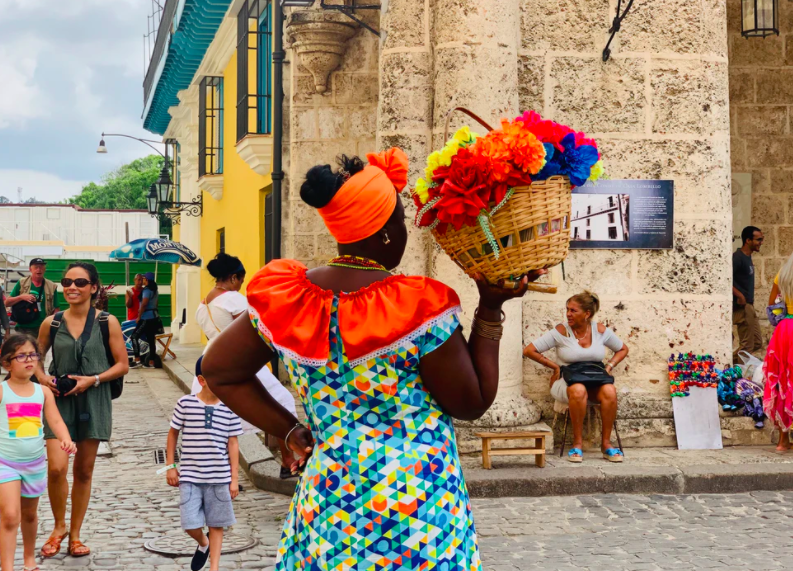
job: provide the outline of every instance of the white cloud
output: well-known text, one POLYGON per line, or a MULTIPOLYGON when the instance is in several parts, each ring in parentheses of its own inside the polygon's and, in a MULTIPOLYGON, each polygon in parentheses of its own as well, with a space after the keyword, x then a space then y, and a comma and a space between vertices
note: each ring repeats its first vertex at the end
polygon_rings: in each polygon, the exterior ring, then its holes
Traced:
POLYGON ((47 115, 47 107, 44 96, 40 88, 34 81, 34 77, 37 65, 36 53, 40 47, 36 42, 29 40, 23 40, 12 46, 7 46, 0 45, 0 75, 3 79, 3 86, 0 90, 0 129, 24 124, 26 120, 47 115))
POLYGON ((66 180, 52 174, 38 171, 7 169, 0 169, 0 196, 4 196, 13 202, 17 202, 18 198, 17 188, 22 188, 22 201, 35 197, 39 200, 49 202, 58 202, 78 194, 86 183, 82 181, 66 180))

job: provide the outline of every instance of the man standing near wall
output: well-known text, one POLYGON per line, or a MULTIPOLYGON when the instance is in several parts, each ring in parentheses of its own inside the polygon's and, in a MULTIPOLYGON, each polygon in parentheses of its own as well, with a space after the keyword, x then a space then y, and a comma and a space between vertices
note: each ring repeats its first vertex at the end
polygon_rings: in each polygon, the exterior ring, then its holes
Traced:
POLYGON ((748 226, 742 230, 742 247, 735 251, 732 258, 733 268, 733 324, 738 327, 739 347, 733 357, 734 364, 740 362, 738 351, 746 351, 752 353, 762 348, 762 337, 756 314, 754 309, 755 277, 752 254, 760 251, 764 238, 762 231, 756 227, 748 226))
POLYGON ((57 290, 57 285, 44 277, 46 266, 46 261, 40 258, 33 258, 29 264, 30 275, 17 282, 10 295, 5 301, 5 306, 12 307, 21 302, 37 305, 38 311, 34 319, 25 323, 17 323, 16 331, 29 333, 37 337, 40 326, 46 317, 58 311, 57 290))

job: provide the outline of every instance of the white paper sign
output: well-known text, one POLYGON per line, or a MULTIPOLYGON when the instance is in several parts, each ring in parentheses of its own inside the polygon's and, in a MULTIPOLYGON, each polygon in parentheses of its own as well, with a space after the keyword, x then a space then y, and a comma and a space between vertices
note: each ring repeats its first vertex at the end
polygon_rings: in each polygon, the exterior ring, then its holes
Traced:
POLYGON ((723 449, 719 413, 719 408, 716 388, 708 388, 690 387, 690 396, 684 397, 673 397, 673 407, 678 449, 702 450, 723 449))

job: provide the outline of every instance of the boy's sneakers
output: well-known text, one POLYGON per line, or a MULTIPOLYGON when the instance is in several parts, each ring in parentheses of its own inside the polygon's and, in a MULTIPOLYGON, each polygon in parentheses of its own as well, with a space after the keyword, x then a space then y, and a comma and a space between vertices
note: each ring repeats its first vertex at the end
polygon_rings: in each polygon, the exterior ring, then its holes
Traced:
POLYGON ((204 547, 198 547, 192 559, 191 566, 191 571, 198 571, 202 569, 205 565, 209 557, 209 543, 204 547))
POLYGON ((137 361, 134 361, 129 367, 131 369, 135 369, 139 368, 143 366, 141 362, 137 361))

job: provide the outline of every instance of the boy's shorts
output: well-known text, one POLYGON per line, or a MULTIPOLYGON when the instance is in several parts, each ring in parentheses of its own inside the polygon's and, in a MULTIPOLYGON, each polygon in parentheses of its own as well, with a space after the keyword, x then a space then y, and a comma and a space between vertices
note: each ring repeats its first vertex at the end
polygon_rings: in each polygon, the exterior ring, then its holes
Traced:
POLYGON ((185 482, 179 484, 180 492, 180 502, 181 524, 183 530, 200 529, 205 525, 212 528, 223 528, 232 526, 236 523, 230 493, 229 484, 197 484, 185 482))
POLYGON ((21 496, 25 498, 39 498, 45 492, 47 485, 47 465, 46 456, 43 455, 37 459, 29 462, 15 462, 0 458, 0 484, 15 481, 21 481, 21 496))

